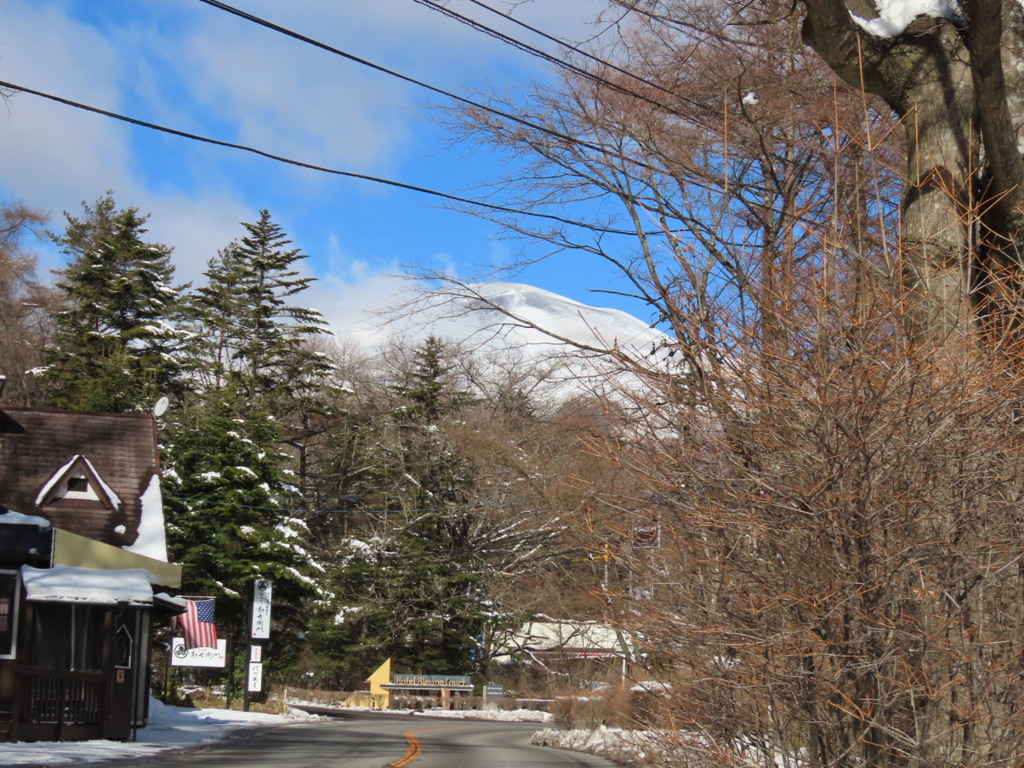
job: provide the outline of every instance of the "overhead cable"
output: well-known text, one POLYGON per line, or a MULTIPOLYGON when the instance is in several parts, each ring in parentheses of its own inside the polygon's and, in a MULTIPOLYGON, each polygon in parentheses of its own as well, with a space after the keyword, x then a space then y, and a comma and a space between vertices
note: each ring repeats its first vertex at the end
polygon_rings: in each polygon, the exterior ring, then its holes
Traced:
POLYGON ((557 215, 509 207, 476 199, 467 198, 429 188, 360 173, 330 168, 278 155, 249 146, 211 138, 152 123, 5 81, 0 81, 0 87, 36 96, 71 107, 101 115, 134 125, 191 140, 250 153, 278 162, 318 172, 362 180, 424 194, 464 205, 482 208, 501 213, 538 218, 587 229, 604 234, 635 236, 639 234, 654 235, 665 234, 660 231, 639 233, 634 230, 608 228, 570 219, 557 215))
MULTIPOLYGON (((676 114, 675 110, 663 103, 631 90, 528 44, 514 37, 505 34, 457 12, 435 0, 413 0, 420 4, 527 53, 538 57, 566 70, 676 114)), ((662 92, 674 99, 681 98, 675 92, 594 55, 579 47, 566 42, 478 0, 468 1, 525 29, 599 64, 662 92)))
POLYGON ((538 35, 603 66, 607 67, 675 98, 678 96, 673 91, 590 53, 583 48, 551 35, 533 26, 514 17, 510 14, 494 8, 479 0, 467 0, 471 3, 507 20, 533 33, 538 35))
POLYGON ((533 122, 511 112, 505 111, 448 91, 387 68, 284 27, 217 0, 198 0, 203 3, 248 21, 346 59, 430 91, 468 106, 494 114, 508 120, 567 142, 604 154, 614 154, 609 149, 533 122))

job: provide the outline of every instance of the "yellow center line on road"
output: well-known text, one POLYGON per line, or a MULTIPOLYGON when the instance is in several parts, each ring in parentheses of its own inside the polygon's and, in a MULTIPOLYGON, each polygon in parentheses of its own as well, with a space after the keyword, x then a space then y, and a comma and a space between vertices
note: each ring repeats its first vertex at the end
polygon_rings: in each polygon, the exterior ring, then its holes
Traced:
POLYGON ((456 726, 448 726, 417 729, 408 731, 403 734, 406 739, 409 746, 405 755, 399 760, 391 763, 385 768, 402 768, 417 759, 422 752, 423 748, 421 744, 414 734, 429 731, 451 729, 455 728, 466 727, 462 725, 456 726))

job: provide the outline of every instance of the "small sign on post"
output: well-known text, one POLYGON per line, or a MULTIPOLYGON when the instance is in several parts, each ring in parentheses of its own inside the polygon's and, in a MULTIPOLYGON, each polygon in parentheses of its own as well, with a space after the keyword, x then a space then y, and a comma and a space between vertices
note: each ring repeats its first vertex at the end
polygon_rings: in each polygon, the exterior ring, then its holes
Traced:
POLYGON ((257 579, 254 584, 254 594, 252 607, 251 628, 250 639, 269 639, 270 635, 271 602, 272 586, 271 580, 263 579, 257 579))
MULTIPOLYGON (((260 578, 255 580, 254 585, 250 626, 250 640, 267 640, 270 636, 272 581, 260 578)), ((249 711, 249 693, 262 693, 262 646, 258 644, 250 644, 246 688, 243 700, 243 710, 249 711)))
POLYGON ((483 687, 483 706, 485 710, 493 710, 497 709, 500 701, 504 695, 504 686, 491 683, 486 683, 483 687))
POLYGON ((258 693, 262 691, 262 663, 256 662, 250 662, 248 666, 247 687, 247 691, 251 693, 258 693))

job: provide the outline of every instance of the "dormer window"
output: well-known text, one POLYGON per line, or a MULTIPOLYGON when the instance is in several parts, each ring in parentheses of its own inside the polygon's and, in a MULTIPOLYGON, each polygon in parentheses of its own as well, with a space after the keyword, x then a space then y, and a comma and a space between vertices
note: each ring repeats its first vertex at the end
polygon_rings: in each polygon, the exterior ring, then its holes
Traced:
POLYGON ((76 455, 54 473, 39 491, 35 501, 37 508, 54 504, 63 499, 85 501, 95 501, 110 509, 117 510, 120 506, 120 499, 99 474, 89 460, 81 455, 76 455))

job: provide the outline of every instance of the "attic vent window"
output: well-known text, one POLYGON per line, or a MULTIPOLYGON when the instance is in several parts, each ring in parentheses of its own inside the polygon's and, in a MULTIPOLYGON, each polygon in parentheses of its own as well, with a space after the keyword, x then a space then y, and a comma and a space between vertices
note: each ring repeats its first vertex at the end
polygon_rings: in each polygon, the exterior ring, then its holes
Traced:
POLYGON ((36 498, 35 505, 40 507, 56 503, 63 499, 97 501, 111 509, 118 510, 122 501, 109 485, 102 478, 88 459, 79 454, 73 457, 50 477, 40 490, 36 498))

